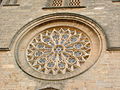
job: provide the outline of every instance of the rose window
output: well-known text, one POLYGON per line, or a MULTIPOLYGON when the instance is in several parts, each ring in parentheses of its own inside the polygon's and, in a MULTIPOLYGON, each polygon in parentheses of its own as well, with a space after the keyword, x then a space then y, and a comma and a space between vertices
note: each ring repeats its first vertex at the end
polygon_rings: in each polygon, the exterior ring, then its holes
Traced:
POLYGON ((55 75, 61 73, 59 74, 64 74, 68 72, 72 72, 77 69, 82 67, 86 61, 89 57, 91 50, 91 42, 88 36, 82 31, 76 28, 72 28, 65 26, 61 26, 59 27, 55 27, 44 30, 40 32, 33 37, 29 43, 27 47, 26 54, 27 61, 32 68, 37 71, 44 74, 50 74, 55 75))

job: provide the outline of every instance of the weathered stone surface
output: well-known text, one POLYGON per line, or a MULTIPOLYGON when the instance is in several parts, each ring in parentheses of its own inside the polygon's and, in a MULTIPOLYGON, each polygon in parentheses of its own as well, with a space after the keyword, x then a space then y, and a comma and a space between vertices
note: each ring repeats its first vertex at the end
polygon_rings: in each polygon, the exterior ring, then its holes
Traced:
POLYGON ((43 81, 34 79, 31 77, 25 74, 20 70, 15 61, 13 55, 12 51, 10 52, 0 52, 0 84, 1 90, 22 90, 20 89, 29 90, 36 90, 40 88, 51 87, 57 88, 61 90, 102 90, 119 90, 120 88, 120 69, 119 71, 120 65, 119 66, 120 61, 120 52, 118 51, 109 51, 103 53, 103 55, 91 69, 83 74, 81 74, 81 75, 71 79, 60 81, 43 81), (4 65, 12 65, 16 68, 11 68, 7 67, 5 68, 1 67, 4 65), (9 54, 12 54, 12 56, 10 55, 9 57, 9 54))
POLYGON ((112 0, 81 0, 81 4, 82 6, 86 6, 86 8, 75 8, 49 9, 42 9, 45 5, 47 0, 20 0, 17 2, 21 5, 19 6, 0 6, 0 51, 1 49, 0 53, 0 90, 37 90, 49 87, 52 87, 61 90, 120 90, 120 50, 119 52, 120 44, 120 3, 113 3, 112 0), (59 13, 61 12, 66 12, 80 14, 88 17, 94 20, 102 27, 104 31, 103 31, 106 37, 107 41, 107 47, 104 46, 103 51, 100 57, 96 63, 86 72, 73 78, 57 81, 50 81, 42 80, 34 78, 29 75, 26 74, 21 70, 16 62, 14 55, 15 43, 12 44, 12 48, 11 49, 10 46, 11 42, 14 38, 14 35, 17 35, 17 32, 25 25, 31 21, 39 17, 50 14, 55 13, 59 13), (108 51, 107 49, 111 50, 112 51, 108 51), (10 51, 8 51, 9 49, 10 48, 10 51))
POLYGON ((105 33, 108 43, 109 43, 107 48, 116 48, 120 47, 120 39, 119 41, 120 35, 120 29, 119 31, 120 25, 120 5, 119 3, 112 3, 112 1, 110 0, 89 0, 91 1, 85 0, 81 1, 82 6, 86 6, 87 8, 68 9, 45 9, 47 10, 42 9, 45 5, 46 4, 46 0, 42 1, 42 2, 37 0, 35 1, 29 0, 27 1, 21 1, 17 2, 20 3, 20 6, 10 6, 12 7, 3 6, 5 7, 1 6, 0 9, 0 44, 0 48, 9 48, 11 42, 14 36, 19 30, 19 29, 32 20, 33 20, 41 16, 52 13, 61 12, 70 12, 79 14, 84 15, 91 18, 92 19, 98 22, 102 27, 105 33))

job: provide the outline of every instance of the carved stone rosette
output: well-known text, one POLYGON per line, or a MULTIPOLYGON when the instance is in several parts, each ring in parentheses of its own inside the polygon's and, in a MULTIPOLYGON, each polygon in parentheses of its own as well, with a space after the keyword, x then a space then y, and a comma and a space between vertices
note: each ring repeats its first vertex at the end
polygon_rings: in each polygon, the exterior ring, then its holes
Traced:
POLYGON ((75 28, 72 28, 68 26, 60 26, 58 27, 53 27, 49 29, 45 30, 44 30, 33 37, 33 38, 30 42, 27 48, 26 54, 27 58, 27 61, 33 69, 40 72, 40 73, 47 74, 54 74, 52 75, 61 74, 65 74, 66 72, 70 72, 74 71, 74 69, 80 68, 82 63, 83 65, 88 58, 90 54, 91 48, 91 42, 88 36, 80 30, 75 28))
POLYGON ((18 65, 24 72, 33 77, 44 80, 61 80, 71 78, 81 74, 82 73, 86 71, 92 66, 93 66, 98 59, 101 53, 103 48, 103 44, 104 36, 101 30, 103 29, 97 24, 97 23, 90 19, 84 16, 76 14, 68 13, 59 13, 57 14, 52 14, 41 17, 34 20, 23 27, 18 33, 19 33, 16 40, 15 49, 15 55, 16 61, 18 65))

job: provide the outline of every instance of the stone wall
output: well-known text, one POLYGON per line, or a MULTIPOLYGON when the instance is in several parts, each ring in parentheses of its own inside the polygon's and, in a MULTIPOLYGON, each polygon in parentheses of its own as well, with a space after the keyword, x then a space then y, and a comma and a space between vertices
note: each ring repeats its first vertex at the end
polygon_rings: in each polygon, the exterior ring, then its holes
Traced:
POLYGON ((0 6, 0 50, 1 48, 0 55, 0 90, 36 90, 48 87, 51 87, 62 90, 120 90, 120 22, 120 3, 118 2, 114 3, 110 0, 81 0, 81 4, 82 6, 86 6, 86 8, 74 8, 48 9, 41 9, 46 6, 45 5, 47 1, 48 0, 20 0, 17 2, 21 5, 19 6, 0 6), (31 21, 39 17, 49 14, 55 13, 59 13, 62 12, 66 12, 80 14, 88 17, 92 19, 98 23, 102 27, 104 31, 103 31, 106 37, 107 42, 107 47, 104 48, 102 53, 100 57, 94 66, 86 72, 80 75, 70 79, 58 81, 47 81, 36 79, 30 76, 25 74, 18 66, 14 57, 14 44, 12 41, 19 30, 25 25, 31 21), (12 45, 11 47, 9 46, 12 45))
POLYGON ((84 6, 86 6, 86 8, 75 8, 69 9, 71 8, 64 9, 66 8, 60 9, 42 9, 44 6, 45 8, 46 0, 38 1, 39 0, 34 1, 30 0, 24 1, 22 0, 18 2, 21 5, 19 6, 0 6, 1 9, 0 10, 0 28, 1 26, 0 31, 0 48, 9 48, 11 42, 14 36, 19 30, 19 29, 32 20, 33 20, 41 16, 53 13, 62 12, 70 12, 79 14, 84 15, 88 17, 89 17, 97 22, 101 25, 104 30, 107 40, 109 44, 108 45, 108 49, 115 48, 119 48, 120 44, 119 39, 120 38, 119 31, 120 24, 117 22, 120 22, 120 18, 119 20, 120 14, 119 16, 120 8, 119 10, 120 6, 119 1, 118 3, 114 3, 110 0, 89 0, 91 1, 85 0, 81 1, 81 5, 84 6), (9 36, 8 34, 9 32, 9 36))

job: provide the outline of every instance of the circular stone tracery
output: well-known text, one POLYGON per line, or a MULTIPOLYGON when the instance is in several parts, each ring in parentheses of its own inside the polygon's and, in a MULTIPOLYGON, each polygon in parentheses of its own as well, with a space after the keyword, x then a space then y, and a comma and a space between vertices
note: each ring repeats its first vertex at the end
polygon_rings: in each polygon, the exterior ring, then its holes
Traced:
POLYGON ((43 30, 45 31, 40 32, 34 37, 33 38, 28 45, 26 52, 27 60, 27 61, 31 67, 35 70, 40 72, 44 74, 51 74, 55 75, 59 73, 64 74, 68 72, 70 72, 76 70, 76 69, 81 67, 81 65, 85 63, 85 62, 88 58, 90 54, 91 48, 91 42, 89 38, 85 33, 78 29, 69 27, 70 26, 61 26, 59 27, 54 27, 49 29, 43 30))

